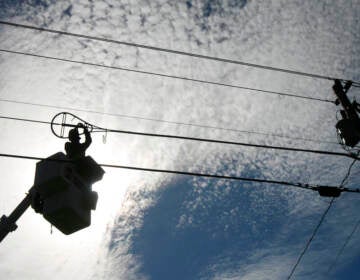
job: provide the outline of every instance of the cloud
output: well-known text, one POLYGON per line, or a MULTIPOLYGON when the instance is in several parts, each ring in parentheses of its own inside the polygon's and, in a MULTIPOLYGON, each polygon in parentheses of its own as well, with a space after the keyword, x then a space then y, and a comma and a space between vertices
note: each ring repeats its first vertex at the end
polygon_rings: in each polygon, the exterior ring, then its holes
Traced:
MULTIPOLYGON (((127 172, 115 176, 110 170, 101 186, 103 210, 98 209, 93 235, 83 232, 69 241, 58 236, 43 247, 44 257, 39 259, 39 271, 31 270, 35 279, 42 275, 55 275, 60 278, 71 271, 79 279, 92 275, 94 279, 143 279, 180 278, 229 279, 273 276, 272 280, 287 274, 327 203, 314 192, 279 186, 271 186, 127 172), (80 253, 83 261, 75 262, 71 259, 80 253), (81 272, 90 267, 91 271, 85 276, 81 272), (81 244, 81 239, 92 243, 81 244), (54 268, 49 263, 60 264, 54 268)), ((301 1, 182 1, 177 2, 165 1, 80 1, 39 2, 35 5, 5 2, 6 9, 2 9, 1 18, 79 33, 88 34, 275 66, 356 79, 358 75, 358 65, 352 60, 359 52, 359 37, 354 32, 359 11, 354 2, 326 4, 322 2, 308 3, 301 1)), ((114 113, 240 129, 335 141, 335 106, 214 86, 183 82, 143 75, 12 56, 1 54, 0 96, 6 98, 75 107, 114 113)), ((201 143, 144 138, 125 135, 109 135, 107 145, 99 147, 100 135, 96 137, 90 152, 100 161, 148 167, 195 171, 323 184, 339 184, 351 160, 330 157, 201 143)), ((331 81, 323 82, 226 64, 97 42, 17 29, 1 26, 1 47, 125 67, 289 92, 332 99, 331 81)), ((114 128, 194 136, 275 145, 299 146, 314 149, 340 150, 333 145, 200 128, 90 114, 80 114, 82 118, 99 125, 114 128)), ((341 199, 319 235, 319 240, 330 238, 330 244, 316 241, 303 266, 299 267, 299 277, 318 276, 311 262, 323 257, 321 265, 333 255, 353 223, 352 216, 358 211, 355 198, 349 195, 341 199)), ((49 141, 48 129, 31 127, 26 130, 27 140, 23 136, 23 125, 4 125, 1 146, 5 151, 29 153, 47 155, 58 149, 64 143, 49 141)), ((47 120, 57 111, 0 104, 2 112, 47 120)), ((14 278, 22 279, 25 273, 14 265, 16 258, 6 259, 3 253, 2 271, 14 278)), ((34 241, 25 250, 19 262, 27 263, 41 241, 34 241)), ((13 246, 32 235, 15 232, 13 246)), ((354 246, 348 250, 344 261, 353 259, 359 250, 354 246)), ((17 177, 18 173, 4 162, 4 172, 17 177)), ((30 166, 24 184, 33 180, 30 166)), ((29 216, 27 231, 37 222, 29 216)), ((358 183, 355 175, 349 180, 353 188, 358 183)), ((39 221, 39 232, 46 232, 39 221)), ((9 194, 5 187, 0 190, 5 195, 9 194)))

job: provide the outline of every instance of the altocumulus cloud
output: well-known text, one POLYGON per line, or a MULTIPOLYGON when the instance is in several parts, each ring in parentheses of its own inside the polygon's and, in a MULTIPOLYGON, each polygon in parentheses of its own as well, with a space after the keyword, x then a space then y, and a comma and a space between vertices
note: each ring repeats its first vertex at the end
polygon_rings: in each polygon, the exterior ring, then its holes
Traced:
MULTIPOLYGON (((71 256, 63 248, 54 250, 54 254, 45 253, 49 258, 40 260, 48 269, 38 267, 34 275, 51 275, 54 270, 48 263, 62 260, 63 264, 55 277, 70 275, 83 279, 91 275, 96 279, 281 279, 286 277, 328 203, 315 193, 285 187, 192 178, 144 174, 133 175, 133 180, 125 184, 118 180, 108 181, 114 188, 104 186, 102 193, 121 187, 126 189, 126 194, 120 193, 108 217, 101 221, 96 241, 87 246, 75 245, 71 256), (74 271, 73 258, 78 254, 85 257, 90 247, 93 255, 77 264, 80 268, 74 271), (85 276, 80 271, 89 270, 85 276)), ((292 1, 78 1, 3 2, 1 18, 47 27, 217 56, 306 71, 358 79, 359 66, 352 62, 359 53, 359 36, 353 32, 360 11, 354 0, 335 3, 292 1)), ((247 130, 251 130, 336 141, 334 127, 336 109, 331 105, 213 86, 208 86, 121 72, 21 59, 22 68, 14 66, 14 58, 3 55, 0 62, 11 71, 2 71, 1 96, 56 104, 86 107, 94 110, 247 130), (43 75, 50 69, 56 74, 45 80, 43 75), (22 84, 24 76, 32 82, 22 84), (24 87, 30 93, 26 97, 23 92, 24 87), (27 69, 38 69, 36 75, 27 69), (41 77, 43 82, 33 82, 41 77)), ((339 184, 351 161, 347 159, 216 145, 137 138, 126 136, 112 136, 105 147, 92 149, 99 160, 154 167, 327 184, 339 184)), ((269 89, 294 92, 331 99, 331 82, 322 82, 230 65, 107 44, 1 27, 1 47, 94 62, 269 89)), ((334 206, 295 276, 300 279, 330 279, 325 270, 347 233, 351 230, 358 207, 354 195, 344 195, 334 206)), ((86 114, 86 119, 110 127, 262 143, 334 150, 340 149, 328 143, 316 144, 302 141, 160 123, 86 114)), ((344 256, 347 263, 358 257, 359 247, 353 242, 344 256)), ((21 279, 26 272, 20 272, 5 260, 4 271, 21 279)), ((34 111, 7 106, 4 110, 15 111, 32 116, 34 111)), ((46 117, 49 111, 38 111, 36 115, 46 117)), ((25 263, 31 252, 27 252, 20 260, 25 263)), ((352 176, 350 187, 357 183, 357 177, 352 176)), ((338 268, 347 270, 346 263, 341 262, 338 268)), ((38 147, 34 152, 44 151, 38 147)))

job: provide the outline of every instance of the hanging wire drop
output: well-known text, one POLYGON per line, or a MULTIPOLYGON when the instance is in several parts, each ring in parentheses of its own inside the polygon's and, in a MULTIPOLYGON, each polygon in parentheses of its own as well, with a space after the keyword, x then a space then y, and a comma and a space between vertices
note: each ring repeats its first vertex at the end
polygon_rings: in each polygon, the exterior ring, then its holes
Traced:
POLYGON ((103 144, 106 144, 107 138, 107 130, 105 130, 105 132, 102 137, 103 144))

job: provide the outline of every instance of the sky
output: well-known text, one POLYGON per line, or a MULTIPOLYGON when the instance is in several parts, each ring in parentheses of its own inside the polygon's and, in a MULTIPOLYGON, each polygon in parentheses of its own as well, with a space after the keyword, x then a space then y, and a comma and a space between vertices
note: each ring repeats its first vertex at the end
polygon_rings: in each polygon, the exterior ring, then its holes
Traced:
MULTIPOLYGON (((18 222, 18 229, 7 236, 0 246, 0 274, 7 279, 159 279, 286 279, 330 201, 315 192, 286 186, 223 180, 106 168, 103 180, 92 186, 99 195, 97 210, 92 212, 92 223, 90 227, 68 236, 62 234, 32 210, 28 209, 18 222)), ((329 103, 206 84, 0 52, 0 115, 49 121, 59 112, 68 111, 95 125, 108 128, 177 135, 342 152, 335 129, 339 107, 329 103), (194 124, 228 129, 212 129, 184 124, 194 124), (322 142, 306 141, 292 138, 311 138, 322 142), (245 133, 241 131, 259 132, 264 134, 245 133), (263 133, 285 136, 275 137, 263 133)), ((320 1, 280 0, 247 1, 243 0, 189 0, 185 1, 157 0, 55 1, 51 0, 17 1, 0 0, 0 20, 25 24, 164 48, 359 81, 360 65, 359 0, 320 1)), ((348 158, 323 155, 109 133, 104 144, 102 133, 93 133, 93 143, 87 151, 97 162, 151 168, 177 170, 326 185, 339 185, 353 160, 348 158)), ((332 81, 311 78, 121 45, 0 25, 0 49, 24 52, 204 80, 333 100, 332 81)), ((360 279, 360 228, 356 231, 338 260, 334 265, 337 254, 358 221, 360 207, 358 194, 344 192, 333 204, 319 230, 291 279, 360 279)), ((0 119, 0 153, 47 157, 63 149, 65 141, 54 136, 47 125, 0 119)), ((0 214, 9 214, 33 185, 36 161, 0 158, 2 181, 0 185, 0 214)), ((346 186, 350 188, 358 188, 360 167, 355 163, 346 186)), ((348 94, 353 99, 358 93, 358 88, 352 88, 348 94)))

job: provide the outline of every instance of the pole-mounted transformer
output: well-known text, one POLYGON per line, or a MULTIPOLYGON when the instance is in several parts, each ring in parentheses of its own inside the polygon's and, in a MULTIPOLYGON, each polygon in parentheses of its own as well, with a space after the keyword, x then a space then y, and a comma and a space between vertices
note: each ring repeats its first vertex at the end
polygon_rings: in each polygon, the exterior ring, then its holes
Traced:
POLYGON ((351 80, 343 86, 340 80, 334 80, 333 91, 337 98, 335 102, 336 105, 342 104, 341 105, 343 109, 340 111, 342 118, 336 125, 337 132, 341 140, 342 144, 350 147, 354 147, 359 143, 360 139, 360 121, 359 117, 357 113, 358 109, 358 105, 355 100, 352 104, 349 100, 346 94, 352 84, 351 80))

